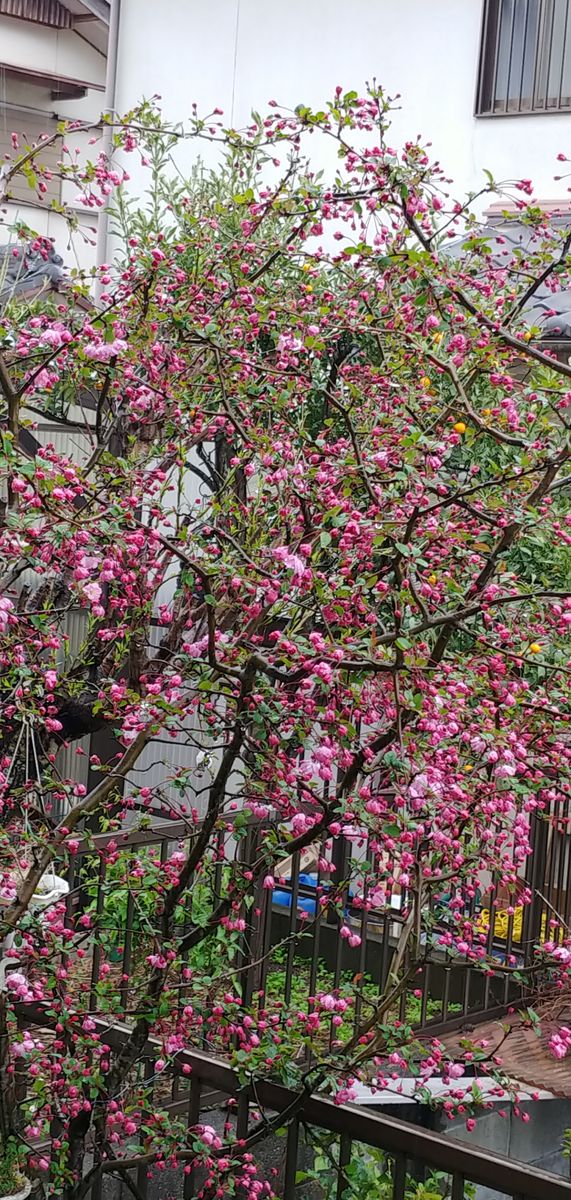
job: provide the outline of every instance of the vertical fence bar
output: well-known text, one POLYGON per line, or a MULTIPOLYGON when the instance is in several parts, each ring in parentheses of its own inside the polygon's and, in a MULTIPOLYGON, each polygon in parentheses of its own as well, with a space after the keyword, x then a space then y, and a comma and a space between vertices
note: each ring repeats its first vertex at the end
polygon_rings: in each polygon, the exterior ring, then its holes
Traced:
POLYGON ((257 984, 259 992, 259 1007, 263 1008, 266 1003, 265 993, 271 950, 272 902, 270 890, 264 890, 262 896, 260 921, 261 925, 258 943, 258 955, 261 960, 257 968, 257 984))
POLYGON ((390 937, 390 933, 392 921, 389 913, 385 910, 383 914, 383 924, 382 947, 380 966, 379 993, 383 992, 387 982, 391 957, 390 937))
POLYGON ((562 880, 562 890, 566 901, 562 907, 562 915, 564 919, 566 931, 568 930, 571 919, 571 825, 568 820, 565 826, 565 832, 562 836, 561 855, 563 861, 562 880))
POLYGON ((352 1139, 343 1133, 340 1138, 339 1153, 338 1176, 336 1200, 343 1200, 344 1194, 346 1190, 347 1181, 345 1175, 345 1169, 349 1164, 351 1160, 352 1148, 352 1139))
POLYGON ((298 917, 297 912, 299 889, 299 882, 301 851, 296 851, 293 856, 291 875, 291 903, 289 921, 287 957, 286 961, 285 990, 284 995, 286 1006, 290 1004, 295 960, 295 935, 298 917))
POLYGON ((452 1178, 452 1183, 450 1196, 450 1200, 464 1200, 464 1187, 465 1179, 464 1175, 459 1172, 455 1171, 452 1178))
POLYGON ((247 1085, 239 1093, 237 1104, 236 1127, 236 1135, 238 1140, 245 1138, 247 1136, 249 1120, 250 1090, 247 1085))
MULTIPOLYGON (((497 915, 500 910, 496 903, 498 896, 498 876, 494 873, 491 880, 489 896, 489 924, 486 941, 486 953, 489 958, 494 958, 495 954, 497 938, 496 935, 496 919, 497 915)), ((484 991, 482 1003, 482 1008, 485 1010, 489 1007, 492 983, 492 976, 487 974, 484 981, 484 991)), ((467 976, 470 972, 470 968, 467 968, 467 976)))
MULTIPOLYGON (((73 857, 70 857, 66 879, 69 890, 65 900, 64 927, 68 929, 74 927, 74 913, 73 913, 75 897, 74 895, 76 882, 80 876, 80 872, 73 857)), ((62 949, 61 958, 61 964, 64 969, 67 969, 70 957, 66 951, 62 949)))
POLYGON ((420 1013, 420 1024, 422 1027, 426 1023, 427 1015, 427 1010, 429 994, 430 980, 430 965, 428 962, 425 968, 424 975, 422 982, 421 1010, 420 1013))
POLYGON ((368 910, 366 905, 367 897, 368 881, 364 882, 363 905, 361 915, 361 920, 360 933, 361 941, 359 953, 359 958, 358 973, 361 977, 361 987, 357 992, 355 999, 355 1006, 354 1029, 358 1027, 360 1021, 362 1005, 364 981, 363 977, 366 970, 366 960, 368 929, 368 910))
POLYGON ((299 1122, 296 1117, 288 1125, 284 1178, 283 1200, 295 1200, 296 1190, 296 1180, 299 1142, 299 1122))
POLYGON ((442 1002, 442 1019, 444 1022, 447 1018, 450 999, 450 981, 452 968, 445 966, 444 969, 444 984, 442 1002))
MULTIPOLYGON (((555 827, 552 819, 548 823, 548 864, 546 870, 546 876, 543 885, 540 889, 544 898, 540 903, 546 904, 545 913, 545 919, 547 923, 551 916, 551 911, 546 905, 554 903, 554 897, 556 870, 557 843, 555 827)), ((541 924, 543 924, 543 911, 542 916, 541 924)))
POLYGON ((95 918, 96 924, 89 997, 89 1004, 91 1009, 95 1009, 97 999, 96 986, 99 979, 102 951, 100 937, 100 930, 98 926, 98 918, 103 914, 104 898, 104 888, 106 873, 106 865, 104 851, 101 855, 99 864, 95 918))
POLYGON ((128 1006, 128 996, 129 990, 132 959, 133 934, 135 906, 133 891, 129 887, 128 894, 124 935, 122 962, 122 976, 127 978, 122 978, 119 990, 121 1007, 124 1009, 128 1006))
MULTIPOLYGON (((347 838, 341 836, 334 839, 333 843, 332 860, 336 868, 335 875, 335 880, 343 884, 341 893, 342 915, 334 914, 334 921, 339 931, 344 922, 343 911, 345 907, 349 905, 349 891, 348 886, 345 882, 348 864, 350 860, 350 845, 347 838)), ((345 942, 339 935, 337 943, 334 972, 334 988, 338 988, 341 977, 345 942)))
MULTIPOLYGON (((201 1083, 199 1077, 194 1077, 191 1082, 187 1121, 189 1131, 198 1124, 200 1117, 200 1105, 201 1083)), ((183 1200, 191 1200, 194 1195, 195 1169, 193 1161, 188 1164, 189 1170, 184 1174, 183 1195, 183 1200)))
MULTIPOLYGON (((148 1192, 148 1168, 146 1164, 142 1164, 138 1167, 136 1179, 137 1188, 144 1200, 146 1200, 148 1192)), ((154 1064, 150 1059, 146 1059, 144 1063, 143 1076, 145 1083, 148 1083, 154 1073, 154 1064)), ((144 1100, 147 1101, 147 1095, 144 1100)))
MULTIPOLYGON (((320 943, 321 923, 321 917, 323 912, 323 908, 320 902, 321 874, 321 870, 318 863, 315 899, 316 903, 314 933, 312 948, 309 987, 309 995, 313 995, 316 989, 320 943)), ((325 845, 325 839, 320 844, 319 856, 320 858, 324 855, 325 845)))
POLYGON ((465 972, 462 1006, 462 1012, 464 1016, 469 1012, 470 1001, 471 968, 467 965, 465 972))
POLYGON ((571 903, 569 862, 571 846, 571 826, 569 806, 569 798, 563 805, 553 806, 553 819, 554 829, 557 835, 558 855, 557 901, 556 906, 560 915, 564 931, 568 930, 571 903))
POLYGON ((548 822, 539 814, 535 813, 533 819, 531 846, 531 853, 529 857, 529 870, 528 885, 531 892, 531 903, 526 906, 523 923, 524 953, 524 961, 527 966, 534 958, 534 945, 539 939, 541 928, 542 903, 539 899, 537 892, 543 890, 546 869, 548 822))
MULTIPOLYGON (((184 914, 180 929, 180 935, 183 939, 193 927, 192 915, 193 903, 193 890, 195 875, 194 872, 188 883, 187 896, 183 912, 184 914)), ((181 956, 178 995, 178 1009, 181 1013, 185 1005, 189 989, 188 985, 185 984, 184 973, 190 957, 191 950, 185 950, 181 956)), ((218 863, 215 872, 215 886, 218 893, 221 889, 216 885, 217 873, 219 868, 218 863)))
MULTIPOLYGON (((93 1166, 97 1166, 101 1162, 103 1146, 101 1132, 95 1131, 93 1141, 93 1166)), ((89 1200, 102 1200, 103 1186, 103 1176, 101 1171, 96 1176, 92 1185, 90 1192, 89 1200)), ((109 1069, 112 1069, 113 1053, 110 1049, 109 1056, 109 1069)), ((146 1195, 143 1195, 143 1200, 146 1200, 146 1195)))
POLYGON ((393 1166, 393 1185, 392 1200, 405 1200, 406 1176, 406 1158, 403 1154, 395 1155, 393 1166))
POLYGON ((559 923, 557 927, 559 937, 566 920, 563 914, 565 906, 564 901, 565 892, 564 888, 565 880, 565 872, 566 858, 565 851, 567 840, 566 833, 558 833, 554 829, 554 836, 557 837, 557 888, 556 907, 563 923, 559 923))
MULTIPOLYGON (((253 979, 251 965, 253 957, 252 952, 252 947, 254 939, 254 917, 253 908, 246 908, 243 904, 242 909, 242 915, 245 921, 245 927, 241 940, 241 947, 238 953, 236 965, 241 974, 240 977, 241 981, 240 985, 242 1004, 246 1007, 251 1003, 253 979)), ((254 831, 251 825, 247 830, 242 847, 241 861, 248 869, 252 866, 255 859, 255 853, 256 847, 254 831)))
MULTIPOLYGON (((406 988, 400 995, 399 1004, 399 1019, 402 1023, 406 1023, 407 1017, 407 1008, 408 992, 406 988)), ((408 966, 408 957, 406 949, 405 951, 402 967, 403 967, 403 973, 406 973, 408 966)))
MULTIPOLYGON (((508 924, 506 940, 506 947, 505 952, 506 966, 510 965, 509 962, 513 952, 514 915, 514 914, 510 914, 508 920, 508 924)), ((509 996, 511 983, 509 973, 505 973, 504 986, 503 990, 504 996, 504 1003, 507 1004, 509 996)))

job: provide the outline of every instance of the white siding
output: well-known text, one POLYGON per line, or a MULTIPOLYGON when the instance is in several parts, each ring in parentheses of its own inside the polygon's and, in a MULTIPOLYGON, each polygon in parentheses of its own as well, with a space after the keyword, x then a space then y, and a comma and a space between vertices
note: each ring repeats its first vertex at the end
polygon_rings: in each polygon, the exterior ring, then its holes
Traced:
MULTIPOLYGON (((42 446, 52 444, 58 455, 68 457, 73 463, 82 464, 86 462, 91 452, 92 442, 89 428, 79 425, 81 409, 73 408, 73 416, 69 419, 78 422, 72 426, 65 425, 47 416, 41 416, 36 412, 24 408, 21 413, 22 420, 30 421, 30 432, 42 446)), ((93 417, 92 413, 88 415, 93 417)))
POLYGON ((105 87, 106 58, 72 30, 57 30, 31 22, 0 16, 0 61, 4 67, 55 75, 62 80, 78 81, 101 89, 105 87))

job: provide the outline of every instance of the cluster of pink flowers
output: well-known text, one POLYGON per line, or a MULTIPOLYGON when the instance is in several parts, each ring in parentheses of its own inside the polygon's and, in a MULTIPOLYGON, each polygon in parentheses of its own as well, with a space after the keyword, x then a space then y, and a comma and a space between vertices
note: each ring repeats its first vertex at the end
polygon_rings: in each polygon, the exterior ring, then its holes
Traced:
POLYGON ((561 1026, 558 1032, 553 1033, 549 1040, 549 1048, 554 1057, 558 1059, 565 1058, 571 1046, 571 1030, 566 1026, 561 1026))

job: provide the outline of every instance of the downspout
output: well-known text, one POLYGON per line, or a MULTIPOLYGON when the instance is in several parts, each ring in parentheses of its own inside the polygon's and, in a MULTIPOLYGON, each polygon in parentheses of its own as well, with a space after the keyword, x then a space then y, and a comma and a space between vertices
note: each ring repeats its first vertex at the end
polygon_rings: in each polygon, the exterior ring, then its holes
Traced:
MULTIPOLYGON (((115 110, 116 101, 118 52, 121 5, 121 0, 111 0, 107 61, 104 113, 112 118, 116 115, 115 110)), ((99 276, 100 267, 108 261, 109 239, 109 213, 107 204, 99 213, 96 249, 96 259, 97 275, 94 288, 94 296, 97 303, 103 289, 99 276)), ((108 158, 112 154, 113 130, 111 125, 104 124, 102 151, 108 158)))

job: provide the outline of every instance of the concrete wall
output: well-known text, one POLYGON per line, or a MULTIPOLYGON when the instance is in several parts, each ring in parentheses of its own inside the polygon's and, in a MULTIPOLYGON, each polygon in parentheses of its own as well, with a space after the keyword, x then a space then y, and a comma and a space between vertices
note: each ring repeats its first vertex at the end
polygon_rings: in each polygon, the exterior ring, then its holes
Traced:
POLYGON ((533 177, 539 197, 566 196, 567 183, 555 183, 557 152, 571 148, 571 116, 563 114, 484 118, 473 117, 478 62, 482 0, 313 0, 287 0, 287 5, 268 0, 169 0, 122 0, 118 68, 118 109, 123 112, 144 95, 161 94, 166 116, 181 121, 189 115, 194 100, 203 112, 221 106, 229 123, 245 123, 252 107, 262 111, 271 97, 288 106, 304 103, 321 106, 337 85, 361 90, 366 80, 376 78, 392 94, 401 93, 401 111, 394 116, 395 141, 420 135, 430 142, 460 194, 480 186, 484 166, 500 179, 533 177))
MULTIPOLYGON (((469 1145, 480 1147, 566 1178, 570 1176, 570 1163, 562 1154, 563 1137, 566 1130, 571 1128, 571 1100, 547 1100, 522 1102, 519 1108, 530 1116, 527 1123, 514 1114, 512 1105, 497 1105, 495 1109, 478 1117, 475 1129, 471 1134, 467 1133, 464 1120, 443 1123, 441 1131, 469 1145), (497 1109, 507 1112, 506 1118, 499 1116, 497 1109)), ((475 1200, 504 1200, 504 1194, 488 1188, 478 1187, 475 1200)))

